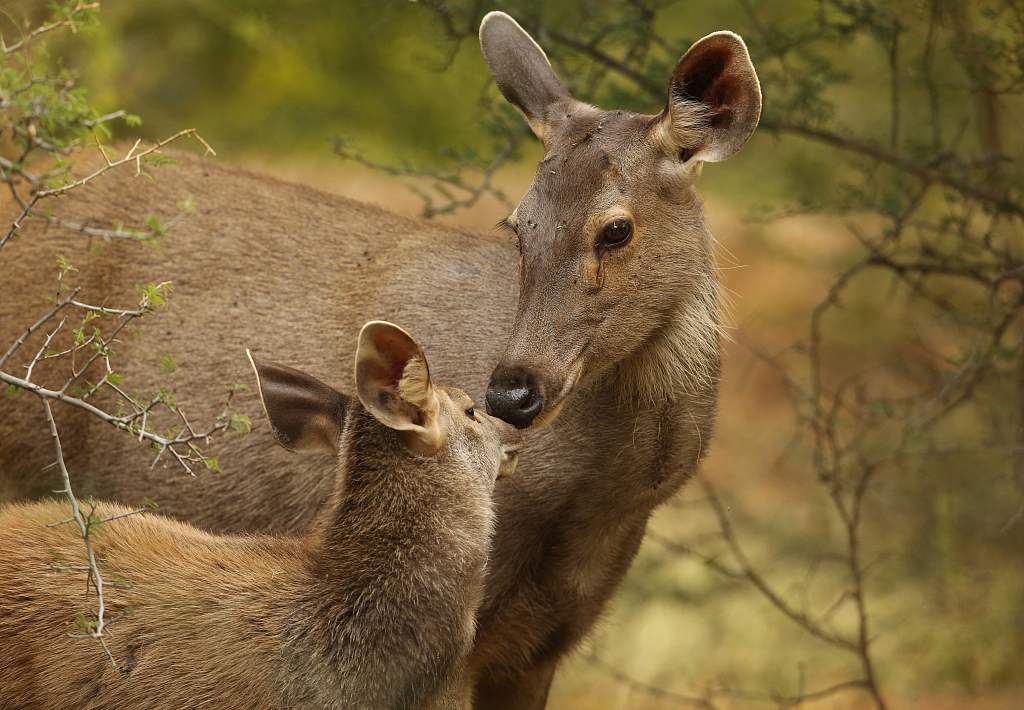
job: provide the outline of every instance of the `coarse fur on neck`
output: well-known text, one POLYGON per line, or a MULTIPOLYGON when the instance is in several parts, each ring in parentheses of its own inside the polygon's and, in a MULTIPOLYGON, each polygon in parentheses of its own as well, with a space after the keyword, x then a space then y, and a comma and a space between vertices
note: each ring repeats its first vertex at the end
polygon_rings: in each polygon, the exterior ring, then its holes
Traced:
POLYGON ((717 389, 721 366, 720 341, 728 337, 723 324, 723 310, 728 312, 728 302, 719 282, 713 250, 715 240, 706 229, 700 236, 707 246, 707 260, 691 273, 679 275, 689 285, 663 324, 659 325, 635 352, 616 366, 613 371, 619 390, 620 401, 636 408, 651 408, 680 399, 707 395, 717 389))
POLYGON ((319 539, 309 562, 314 583, 295 602, 294 625, 287 630, 289 655, 286 672, 304 680, 289 683, 299 704, 346 696, 338 667, 377 667, 380 687, 361 689, 361 697, 379 697, 382 707, 416 706, 451 683, 471 645, 475 629, 475 613, 482 596, 482 579, 494 520, 490 506, 481 504, 489 495, 485 476, 475 478, 453 468, 461 464, 444 448, 431 458, 414 455, 402 444, 399 433, 382 425, 357 403, 347 415, 340 456, 345 475, 314 532, 319 539))

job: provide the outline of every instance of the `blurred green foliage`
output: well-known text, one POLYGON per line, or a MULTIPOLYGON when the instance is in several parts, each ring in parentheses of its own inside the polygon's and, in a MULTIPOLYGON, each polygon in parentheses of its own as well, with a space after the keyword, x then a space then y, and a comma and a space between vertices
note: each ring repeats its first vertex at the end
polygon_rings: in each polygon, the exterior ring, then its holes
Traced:
POLYGON ((227 2, 152 0, 145 2, 104 2, 102 24, 77 38, 70 38, 61 49, 66 60, 81 72, 100 108, 125 106, 148 115, 143 134, 152 139, 184 126, 202 126, 204 135, 221 150, 295 155, 328 151, 335 135, 351 136, 366 145, 425 156, 436 154, 443 145, 474 145, 480 140, 479 117, 473 102, 489 85, 488 75, 476 56, 465 54, 442 73, 443 49, 429 16, 409 11, 410 3, 365 1, 288 3, 253 0, 227 2))

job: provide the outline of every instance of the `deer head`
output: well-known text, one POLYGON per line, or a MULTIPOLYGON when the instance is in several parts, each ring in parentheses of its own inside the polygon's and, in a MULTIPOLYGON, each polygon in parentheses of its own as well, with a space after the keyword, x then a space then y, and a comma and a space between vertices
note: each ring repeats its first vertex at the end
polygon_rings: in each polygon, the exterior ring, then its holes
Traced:
POLYGON ((490 380, 486 396, 488 411, 521 428, 548 423, 577 385, 613 371, 623 372, 640 387, 640 396, 655 396, 675 379, 701 375, 703 358, 717 357, 716 279, 710 238, 693 185, 704 163, 724 160, 737 152, 755 129, 762 109, 759 83, 742 38, 730 32, 716 32, 696 42, 679 60, 669 80, 666 105, 657 115, 602 110, 574 99, 559 80, 541 48, 509 15, 491 11, 479 27, 482 50, 500 91, 522 114, 546 150, 530 188, 504 224, 518 238, 520 297, 507 347, 490 380), (671 359, 659 373, 654 346, 671 359))

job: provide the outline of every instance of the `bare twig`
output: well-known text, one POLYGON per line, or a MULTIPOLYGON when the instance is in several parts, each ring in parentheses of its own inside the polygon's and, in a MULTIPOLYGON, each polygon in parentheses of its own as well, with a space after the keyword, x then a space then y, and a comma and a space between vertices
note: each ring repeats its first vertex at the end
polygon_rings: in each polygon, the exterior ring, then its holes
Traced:
POLYGON ((125 164, 134 163, 136 167, 136 174, 141 174, 142 160, 148 156, 158 152, 167 145, 184 137, 192 137, 202 145, 206 155, 217 155, 212 147, 201 137, 195 128, 182 130, 141 151, 138 150, 142 140, 137 140, 122 158, 111 160, 102 146, 98 145, 99 150, 105 160, 105 164, 88 175, 61 186, 39 191, 35 195, 40 199, 61 195, 89 183, 102 175, 125 164))
POLYGON ((118 416, 112 415, 82 399, 70 396, 60 391, 48 389, 0 370, 0 381, 28 391, 45 401, 56 401, 83 410, 116 428, 136 435, 156 446, 160 452, 169 451, 189 474, 194 475, 191 464, 203 462, 202 456, 197 454, 196 443, 206 441, 216 433, 226 430, 231 425, 223 417, 209 428, 201 432, 196 432, 188 428, 175 436, 163 436, 143 428, 137 430, 132 424, 137 417, 133 415, 118 416), (183 452, 177 447, 185 447, 189 451, 183 452))
POLYGON ((52 438, 58 465, 63 480, 63 490, 57 491, 67 496, 72 512, 72 518, 78 527, 85 546, 88 569, 88 579, 96 592, 97 608, 95 621, 85 624, 84 635, 98 640, 111 665, 116 669, 117 665, 104 639, 105 623, 104 581, 97 564, 95 553, 90 536, 92 523, 83 517, 79 503, 73 492, 70 475, 66 465, 56 424, 48 399, 42 402, 52 438))
POLYGON ((67 27, 73 31, 77 30, 79 23, 79 16, 91 10, 97 10, 100 6, 100 2, 78 2, 76 6, 69 11, 68 16, 33 29, 29 33, 13 44, 8 45, 0 35, 0 49, 6 56, 22 49, 31 42, 48 33, 61 28, 67 27))

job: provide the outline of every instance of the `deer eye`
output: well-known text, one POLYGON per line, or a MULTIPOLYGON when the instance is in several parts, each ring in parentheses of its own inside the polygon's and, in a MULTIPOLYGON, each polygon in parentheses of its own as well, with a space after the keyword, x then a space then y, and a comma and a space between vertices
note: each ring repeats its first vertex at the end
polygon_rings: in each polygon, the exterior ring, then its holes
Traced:
POLYGON ((606 225, 603 229, 601 235, 601 246, 612 248, 619 248, 625 246, 631 239, 633 232, 633 226, 630 220, 626 219, 616 219, 606 225))
POLYGON ((475 410, 473 406, 469 406, 465 411, 466 416, 471 419, 475 419, 475 410))

